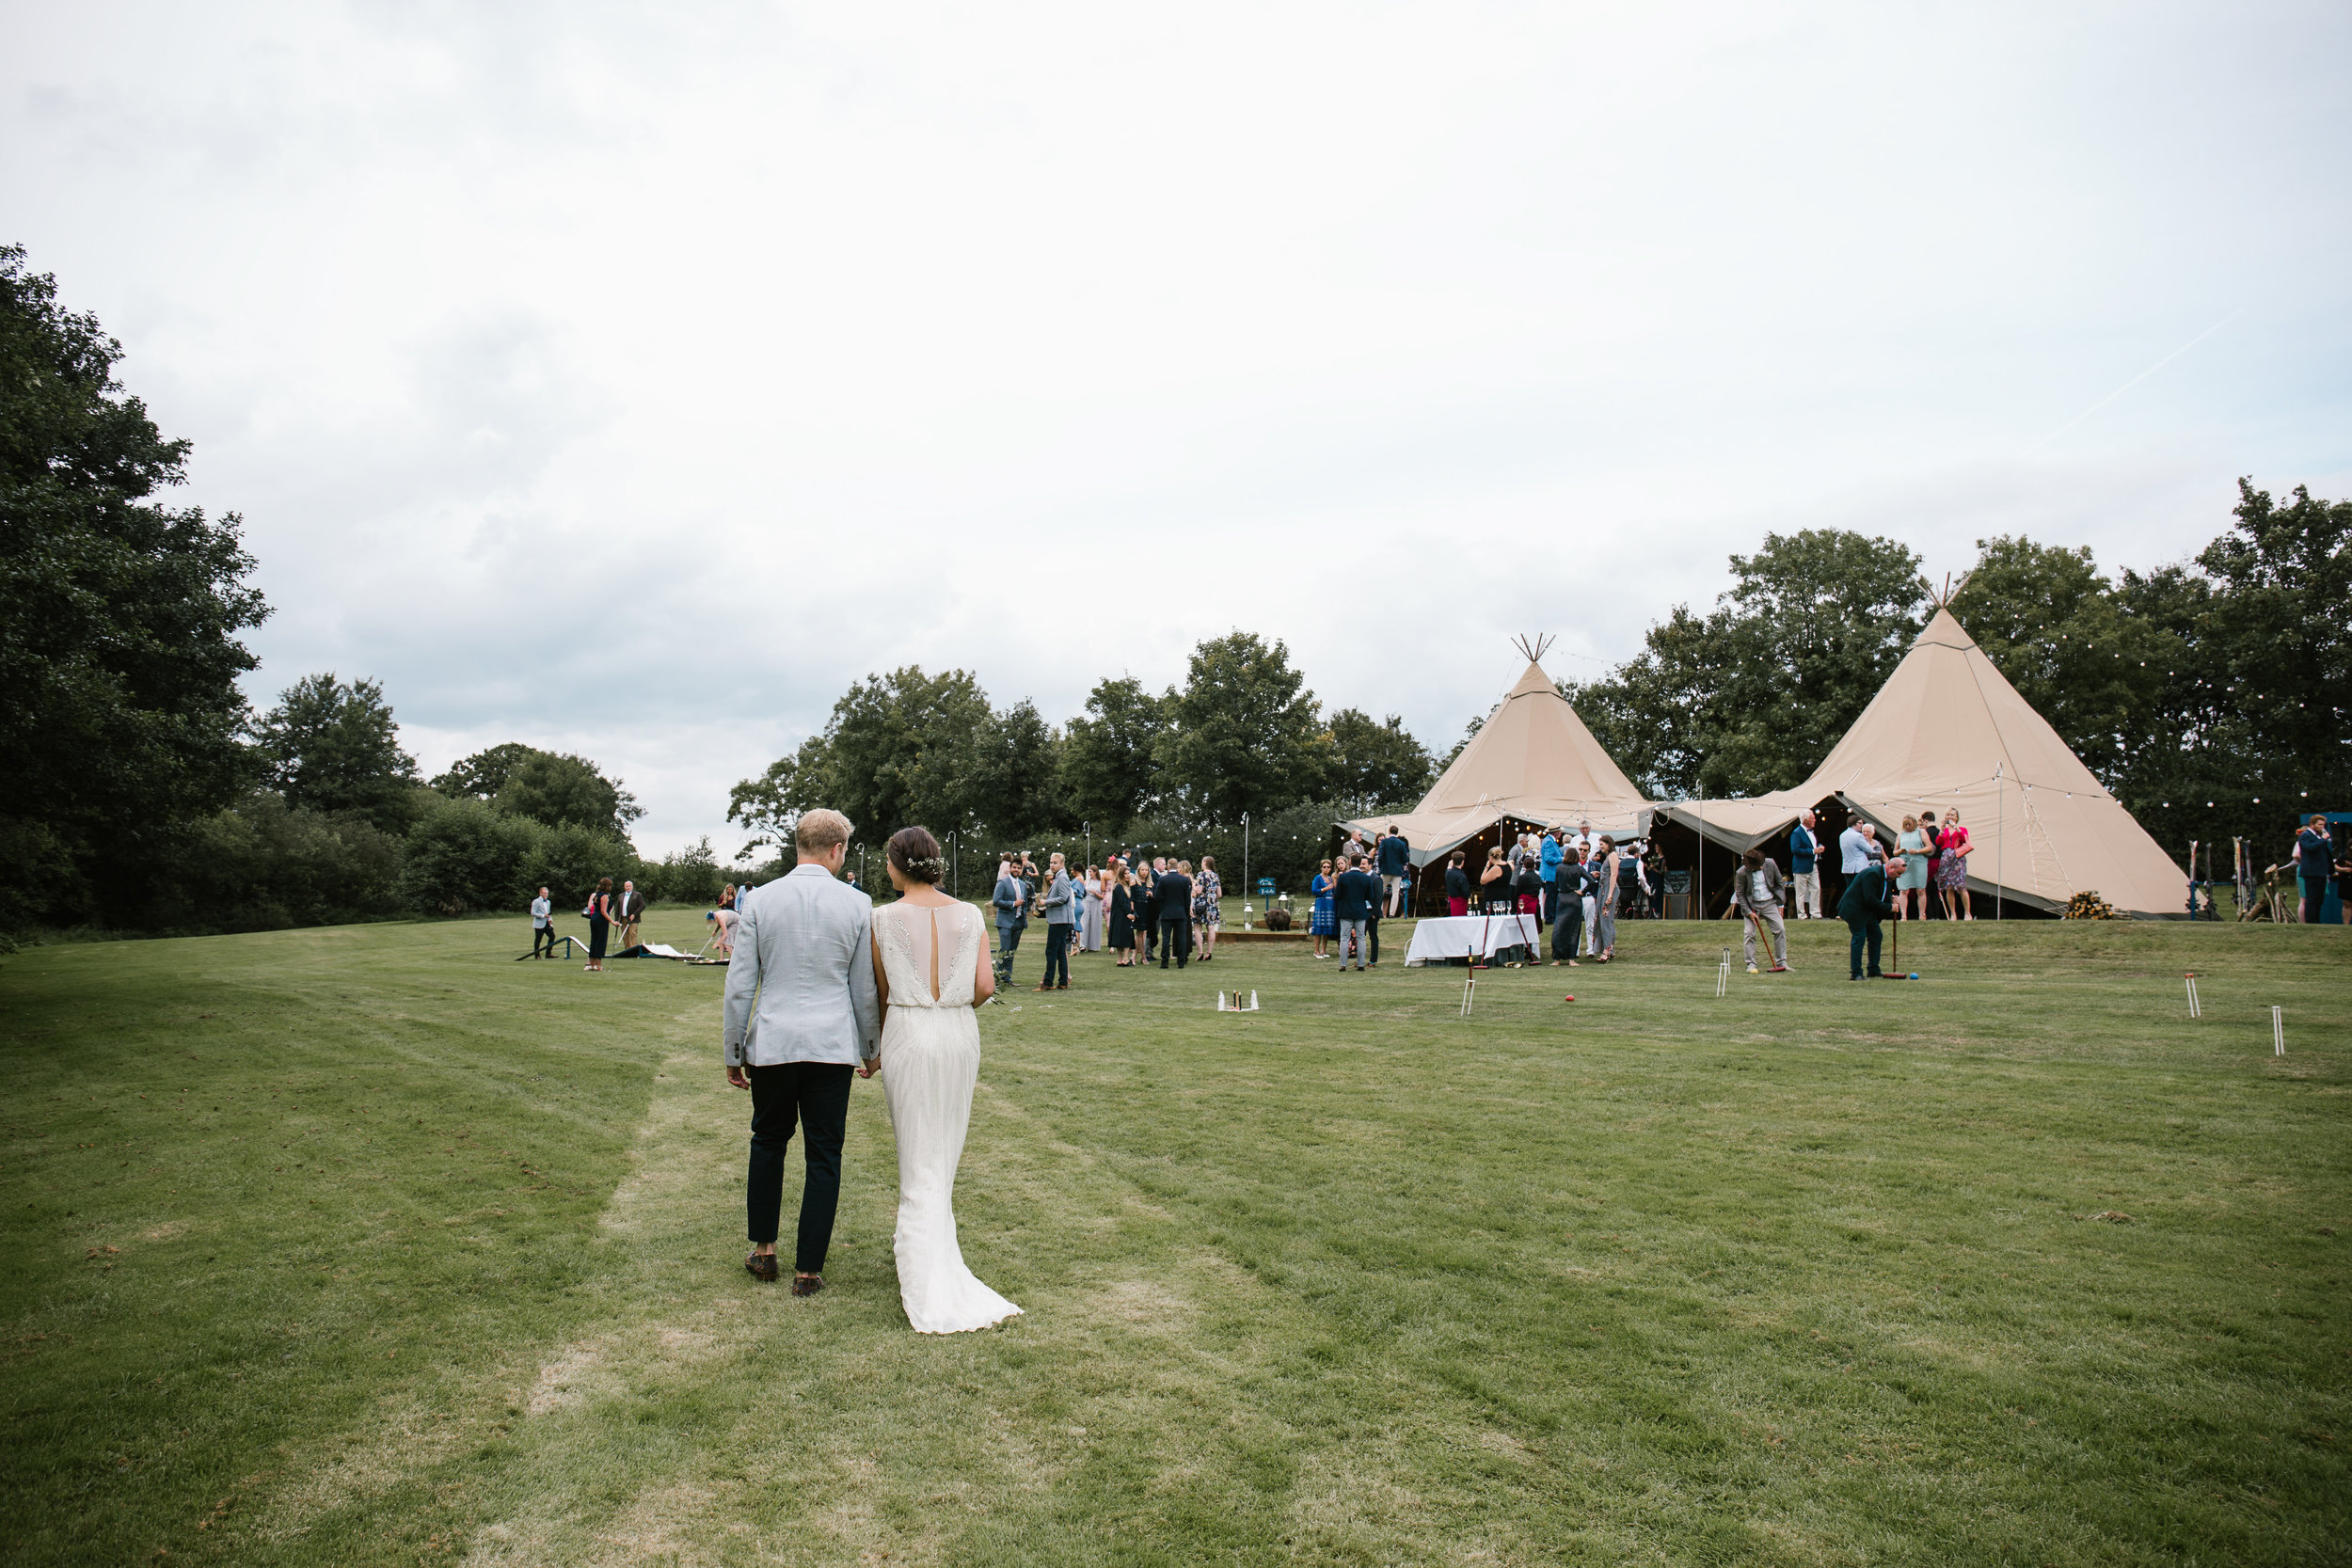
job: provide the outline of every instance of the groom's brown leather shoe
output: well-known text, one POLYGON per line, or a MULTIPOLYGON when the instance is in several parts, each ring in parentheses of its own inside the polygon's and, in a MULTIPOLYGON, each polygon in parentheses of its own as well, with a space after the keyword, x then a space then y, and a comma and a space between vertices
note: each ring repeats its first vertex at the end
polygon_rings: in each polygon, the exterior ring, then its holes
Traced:
POLYGON ((795 1275, 791 1287, 791 1293, 796 1296, 809 1296, 817 1293, 823 1289, 823 1282, 820 1275, 795 1275))
POLYGON ((776 1254, 761 1254, 755 1252, 746 1257, 745 1267, 754 1278, 765 1282, 774 1282, 779 1276, 779 1265, 776 1254))

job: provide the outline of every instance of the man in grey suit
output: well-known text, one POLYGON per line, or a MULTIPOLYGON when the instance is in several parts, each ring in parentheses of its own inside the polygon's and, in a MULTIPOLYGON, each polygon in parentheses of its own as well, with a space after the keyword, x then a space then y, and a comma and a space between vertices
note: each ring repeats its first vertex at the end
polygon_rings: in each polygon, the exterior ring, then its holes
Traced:
POLYGON ((803 1130, 805 1173, 796 1250, 795 1296, 818 1291, 835 1215, 851 1072, 870 1077, 877 1067, 881 1013, 872 960, 870 898, 839 880, 851 824, 840 813, 819 809, 802 814, 796 828, 797 868, 740 901, 723 1006, 723 1040, 728 1084, 751 1090, 754 1107, 747 1183, 748 1270, 757 1279, 774 1280, 784 1165, 796 1120, 803 1130))

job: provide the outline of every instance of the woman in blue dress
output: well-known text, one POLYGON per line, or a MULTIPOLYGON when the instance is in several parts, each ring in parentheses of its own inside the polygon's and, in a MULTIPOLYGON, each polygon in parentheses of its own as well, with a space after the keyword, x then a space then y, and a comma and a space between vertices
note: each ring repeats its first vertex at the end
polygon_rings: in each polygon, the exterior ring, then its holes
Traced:
POLYGON ((1313 901, 1309 933, 1313 937, 1314 958, 1327 958, 1327 943, 1328 938, 1337 934, 1334 908, 1335 880, 1332 875, 1332 862, 1327 859, 1321 862, 1319 871, 1310 883, 1313 901))

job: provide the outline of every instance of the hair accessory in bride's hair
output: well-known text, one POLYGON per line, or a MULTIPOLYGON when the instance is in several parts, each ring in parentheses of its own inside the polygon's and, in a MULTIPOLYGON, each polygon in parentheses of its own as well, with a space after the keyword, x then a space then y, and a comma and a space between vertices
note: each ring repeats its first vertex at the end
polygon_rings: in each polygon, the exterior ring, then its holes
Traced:
POLYGON ((946 863, 940 844, 929 831, 918 826, 903 829, 892 835, 886 847, 891 863, 916 880, 936 884, 944 875, 946 863))

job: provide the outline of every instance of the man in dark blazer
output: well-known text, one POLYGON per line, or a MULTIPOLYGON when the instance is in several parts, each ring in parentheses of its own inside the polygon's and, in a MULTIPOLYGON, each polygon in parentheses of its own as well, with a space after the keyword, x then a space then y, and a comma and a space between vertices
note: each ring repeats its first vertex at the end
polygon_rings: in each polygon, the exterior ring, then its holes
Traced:
POLYGON ((1338 877, 1335 884, 1333 913, 1339 935, 1338 952, 1342 973, 1347 968, 1350 938, 1356 942, 1354 954, 1359 971, 1367 968, 1371 943, 1366 925, 1378 904, 1381 891, 1378 879, 1365 869, 1365 859, 1353 857, 1338 877))
POLYGON ((624 952, 638 942, 638 927, 647 905, 645 896, 635 889, 633 880, 624 881, 622 894, 613 899, 612 919, 618 929, 616 945, 624 952))
POLYGON ((1898 853, 1881 861, 1869 861, 1850 876, 1838 906, 1839 916, 1849 925, 1851 935, 1850 979, 1857 981, 1866 979, 1865 956, 1867 943, 1867 977, 1882 977, 1881 961, 1882 922, 1894 916, 1892 888, 1904 870, 1904 858, 1898 853))
POLYGON ((1173 958, 1179 970, 1186 966, 1190 949, 1190 907, 1193 894, 1192 879, 1180 869, 1172 867, 1156 881, 1153 896, 1154 911, 1160 928, 1159 963, 1165 971, 1173 958))

